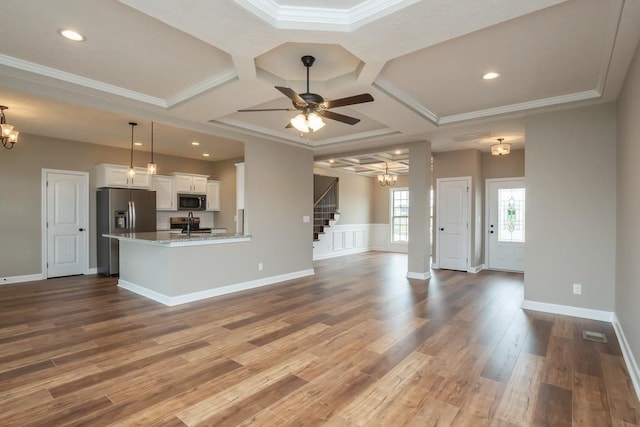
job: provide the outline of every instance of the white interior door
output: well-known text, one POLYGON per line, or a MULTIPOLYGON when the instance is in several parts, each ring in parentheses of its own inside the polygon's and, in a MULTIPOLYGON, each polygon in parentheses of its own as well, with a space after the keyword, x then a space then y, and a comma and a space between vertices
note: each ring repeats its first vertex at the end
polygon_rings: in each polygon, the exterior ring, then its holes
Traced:
POLYGON ((88 233, 87 229, 88 195, 88 177, 86 173, 80 173, 58 171, 54 172, 46 172, 46 224, 46 268, 45 278, 87 273, 88 268, 88 233))
POLYGON ((524 178, 513 178, 509 179, 495 179, 487 180, 486 187, 487 226, 487 243, 486 248, 487 268, 490 269, 523 272, 525 257, 525 207, 526 195, 524 178))
POLYGON ((466 271, 468 270, 469 232, 470 192, 471 180, 470 176, 460 178, 445 178, 437 180, 437 227, 436 231, 437 243, 437 264, 439 268, 466 271))

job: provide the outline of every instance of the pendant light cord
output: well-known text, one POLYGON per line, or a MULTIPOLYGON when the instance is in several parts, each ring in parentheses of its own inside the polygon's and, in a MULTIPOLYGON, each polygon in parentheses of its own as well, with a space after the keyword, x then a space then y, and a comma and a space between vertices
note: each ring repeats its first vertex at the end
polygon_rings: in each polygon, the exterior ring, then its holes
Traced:
POLYGON ((151 122, 151 163, 154 163, 154 131, 153 133, 154 124, 155 123, 151 122))

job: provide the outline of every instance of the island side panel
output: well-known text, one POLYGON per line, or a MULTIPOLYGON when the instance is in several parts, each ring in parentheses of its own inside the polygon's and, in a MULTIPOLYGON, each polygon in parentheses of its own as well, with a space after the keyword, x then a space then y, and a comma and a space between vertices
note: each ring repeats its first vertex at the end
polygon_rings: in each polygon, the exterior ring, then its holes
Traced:
POLYGON ((173 264, 171 260, 171 248, 166 245, 159 245, 145 244, 135 241, 120 239, 120 280, 127 282, 124 286, 131 285, 141 287, 160 294, 166 297, 171 296, 173 283, 173 264))
POLYGON ((203 244, 191 246, 171 246, 167 244, 153 244, 140 240, 121 239, 120 264, 120 278, 122 286, 140 294, 170 305, 174 304, 172 298, 197 293, 203 293, 202 298, 208 294, 215 295, 215 289, 242 284, 250 280, 252 276, 243 263, 248 242, 216 244, 203 244))

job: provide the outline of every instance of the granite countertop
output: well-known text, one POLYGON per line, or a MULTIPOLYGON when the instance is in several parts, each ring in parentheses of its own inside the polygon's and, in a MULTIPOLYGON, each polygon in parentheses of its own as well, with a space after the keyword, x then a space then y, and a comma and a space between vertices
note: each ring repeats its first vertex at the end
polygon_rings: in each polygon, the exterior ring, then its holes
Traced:
POLYGON ((188 246, 209 244, 241 242, 250 241, 251 236, 232 233, 218 233, 214 234, 206 233, 194 233, 190 235, 165 231, 158 231, 156 232, 128 233, 108 234, 103 234, 104 237, 155 245, 180 246, 188 246))

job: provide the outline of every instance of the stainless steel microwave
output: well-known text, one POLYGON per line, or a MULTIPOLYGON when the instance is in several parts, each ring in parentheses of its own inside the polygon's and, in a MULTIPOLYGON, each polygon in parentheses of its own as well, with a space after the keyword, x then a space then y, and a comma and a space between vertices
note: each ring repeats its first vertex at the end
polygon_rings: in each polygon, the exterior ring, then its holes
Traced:
POLYGON ((178 210, 206 210, 206 195, 181 194, 177 194, 177 202, 178 210))

